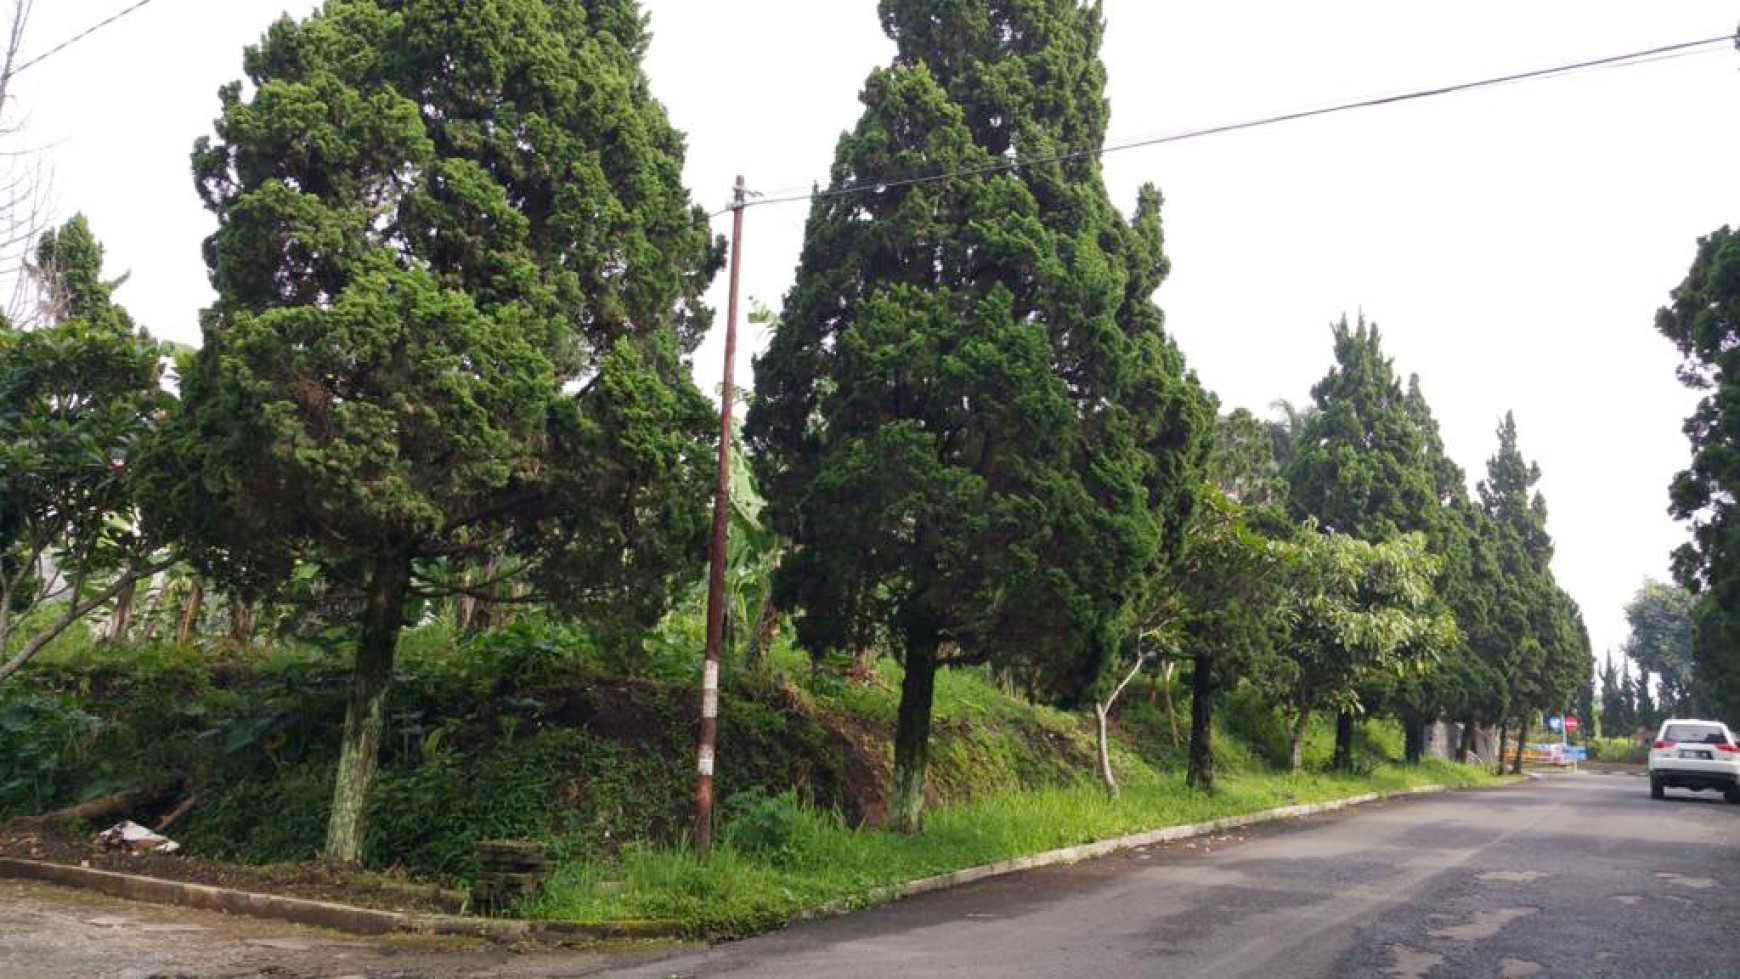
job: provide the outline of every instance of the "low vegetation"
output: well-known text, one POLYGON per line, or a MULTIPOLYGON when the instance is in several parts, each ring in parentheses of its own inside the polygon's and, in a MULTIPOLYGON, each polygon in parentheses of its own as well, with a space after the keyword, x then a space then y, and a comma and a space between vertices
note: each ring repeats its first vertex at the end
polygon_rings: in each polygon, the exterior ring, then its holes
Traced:
MULTIPOLYGON (((1112 718, 1110 752, 1122 789, 1114 799, 1097 782, 1093 724, 1084 716, 1030 703, 978 668, 940 674, 925 833, 914 836, 879 828, 887 803, 900 675, 891 662, 864 676, 817 669, 787 643, 776 644, 763 668, 728 671, 721 725, 721 838, 705 861, 685 845, 691 780, 692 656, 651 656, 626 680, 577 632, 528 619, 458 643, 438 624, 410 632, 391 694, 381 770, 371 795, 363 864, 374 872, 463 888, 477 869, 476 842, 512 836, 545 841, 560 862, 547 890, 517 912, 567 920, 661 919, 718 937, 766 928, 820 902, 861 902, 878 887, 976 864, 1165 825, 1420 783, 1471 785, 1490 776, 1447 762, 1399 765, 1401 737, 1392 722, 1363 724, 1353 773, 1325 772, 1334 736, 1328 723, 1314 725, 1305 743, 1306 772, 1286 774, 1290 727, 1248 686, 1223 695, 1218 745, 1222 775, 1213 794, 1184 786, 1184 747, 1174 739, 1161 692, 1144 678, 1112 718)), ((165 644, 90 644, 76 633, 46 653, 26 682, 0 688, 0 819, 37 813, 120 789, 175 777, 180 786, 135 818, 148 822, 193 799, 172 833, 192 859, 270 865, 315 862, 322 847, 344 708, 345 670, 317 648, 248 649, 214 655, 165 644)), ((1188 692, 1179 683, 1177 707, 1188 712, 1188 692)))

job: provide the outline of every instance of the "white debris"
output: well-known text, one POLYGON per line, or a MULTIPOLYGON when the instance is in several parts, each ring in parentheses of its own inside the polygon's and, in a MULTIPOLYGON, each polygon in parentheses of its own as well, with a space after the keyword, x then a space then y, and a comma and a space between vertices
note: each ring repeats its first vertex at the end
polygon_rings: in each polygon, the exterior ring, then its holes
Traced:
POLYGON ((123 821, 96 835, 95 840, 106 850, 124 849, 136 853, 152 852, 161 853, 173 853, 179 849, 179 844, 132 821, 123 821))

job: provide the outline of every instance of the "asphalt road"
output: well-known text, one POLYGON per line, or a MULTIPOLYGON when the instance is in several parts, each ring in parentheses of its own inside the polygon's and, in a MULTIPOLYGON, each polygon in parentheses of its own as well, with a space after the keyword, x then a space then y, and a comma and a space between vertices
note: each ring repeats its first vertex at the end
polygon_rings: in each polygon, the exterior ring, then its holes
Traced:
POLYGON ((609 975, 645 977, 988 979, 1014 977, 1212 977, 1216 979, 1348 976, 1439 977, 1740 977, 1740 809, 1713 795, 1671 792, 1669 801, 1653 801, 1639 777, 1588 775, 1546 777, 1529 784, 1362 807, 1352 814, 1308 820, 1218 845, 1169 847, 1066 868, 1005 878, 609 975))
POLYGON ((630 966, 607 954, 543 951, 525 954, 475 946, 377 941, 0 882, 0 979, 340 979, 552 979, 571 976, 880 979, 1050 977, 1428 977, 1740 977, 1740 809, 1712 796, 1672 792, 1668 802, 1651 801, 1642 778, 1587 774, 1543 779, 1521 786, 1392 802, 1257 830, 1233 838, 1174 844, 1072 867, 1025 873, 726 946, 680 953, 630 966))

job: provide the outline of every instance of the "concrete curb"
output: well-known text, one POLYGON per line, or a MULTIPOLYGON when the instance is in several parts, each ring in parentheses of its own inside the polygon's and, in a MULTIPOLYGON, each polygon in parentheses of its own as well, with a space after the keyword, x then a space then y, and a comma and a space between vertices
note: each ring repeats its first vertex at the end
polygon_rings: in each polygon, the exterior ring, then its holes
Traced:
POLYGON ((1066 865, 1155 844, 1212 835, 1234 829, 1339 810, 1372 802, 1450 791, 1446 785, 1429 785, 1389 792, 1372 792, 1324 802, 1288 806, 1198 823, 1173 826, 997 862, 876 889, 854 897, 835 900, 797 914, 793 920, 813 920, 841 915, 871 905, 887 903, 1027 870, 1066 865))
MULTIPOLYGON (((0 858, 0 878, 24 879, 99 892, 128 899, 281 920, 363 935, 410 934, 479 938, 502 943, 539 942, 558 944, 616 939, 673 939, 693 936, 675 921, 588 923, 481 918, 392 912, 16 858, 0 858)), ((1293 805, 1199 823, 1172 826, 1001 861, 875 889, 798 912, 791 922, 840 916, 865 907, 923 895, 1023 871, 1070 864, 1156 844, 1217 834, 1240 828, 1340 810, 1373 802, 1446 792, 1446 785, 1430 785, 1390 792, 1373 792, 1317 803, 1293 805)))
POLYGON ((408 934, 478 938, 505 943, 536 941, 556 944, 630 938, 682 938, 686 932, 674 922, 648 921, 585 924, 403 913, 297 898, 15 858, 0 858, 0 878, 22 879, 94 891, 121 898, 279 920, 363 935, 408 934))

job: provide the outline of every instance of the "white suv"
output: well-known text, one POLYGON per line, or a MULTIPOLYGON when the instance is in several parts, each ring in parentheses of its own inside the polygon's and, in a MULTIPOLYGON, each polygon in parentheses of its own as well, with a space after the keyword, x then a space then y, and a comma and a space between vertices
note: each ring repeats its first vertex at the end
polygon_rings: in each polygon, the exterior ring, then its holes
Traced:
POLYGON ((1662 799, 1668 787, 1722 791, 1729 802, 1740 803, 1740 750, 1732 731, 1722 722, 1688 719, 1670 719, 1663 723, 1651 750, 1648 763, 1652 798, 1662 799))

